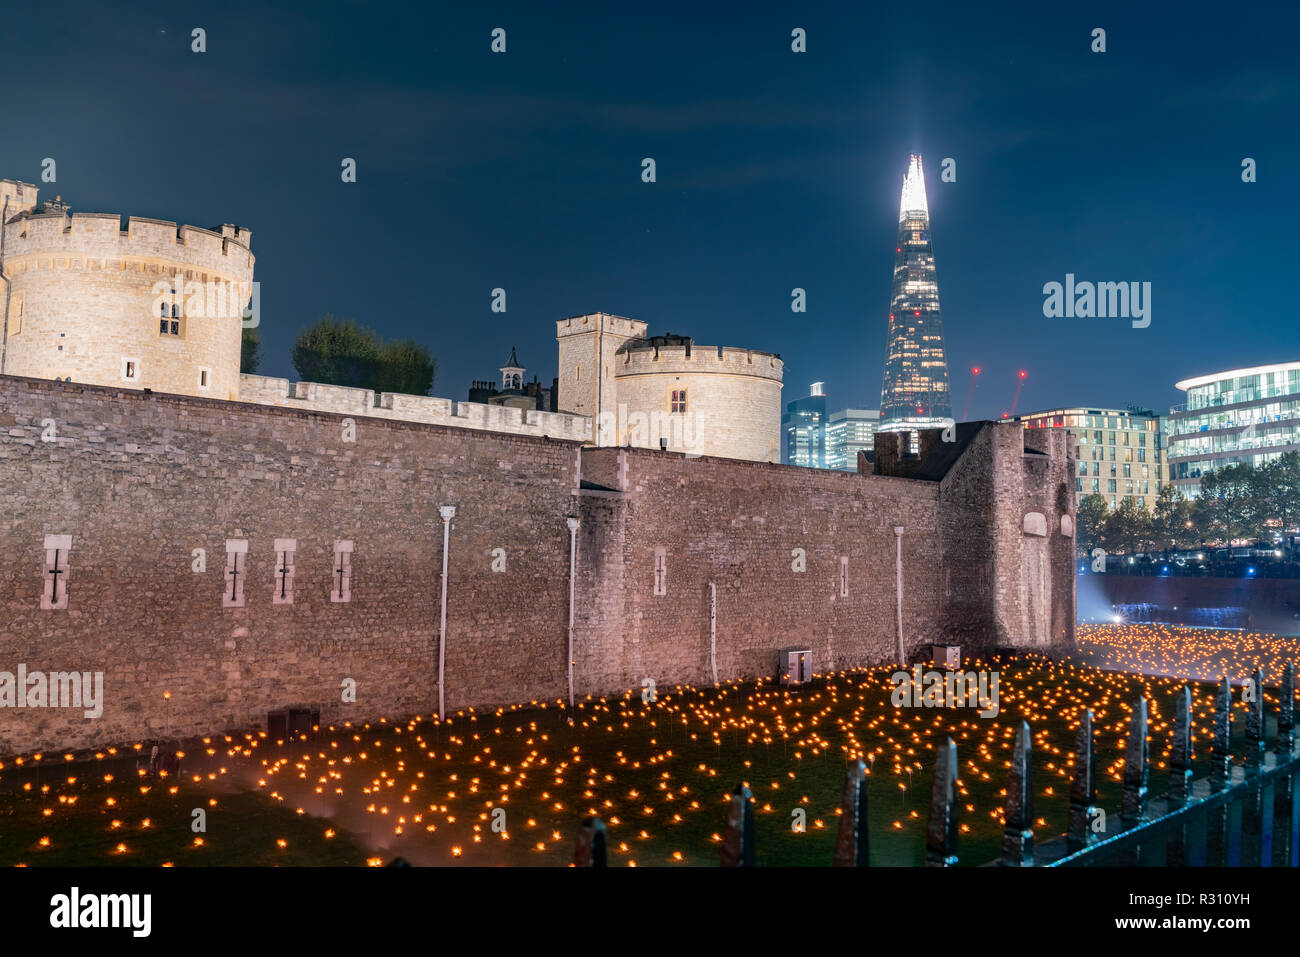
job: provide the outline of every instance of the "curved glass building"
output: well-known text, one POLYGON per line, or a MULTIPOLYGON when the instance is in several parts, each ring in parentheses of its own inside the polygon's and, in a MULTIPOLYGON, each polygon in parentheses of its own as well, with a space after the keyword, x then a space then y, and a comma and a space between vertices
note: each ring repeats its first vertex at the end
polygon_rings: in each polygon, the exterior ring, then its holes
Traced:
POLYGON ((1262 464, 1287 452, 1300 450, 1300 361, 1233 370, 1195 377, 1175 383, 1177 388, 1186 392, 1188 401, 1171 409, 1167 426, 1167 453, 1172 483, 1192 498, 1199 494, 1201 477, 1211 470, 1239 463, 1262 464))

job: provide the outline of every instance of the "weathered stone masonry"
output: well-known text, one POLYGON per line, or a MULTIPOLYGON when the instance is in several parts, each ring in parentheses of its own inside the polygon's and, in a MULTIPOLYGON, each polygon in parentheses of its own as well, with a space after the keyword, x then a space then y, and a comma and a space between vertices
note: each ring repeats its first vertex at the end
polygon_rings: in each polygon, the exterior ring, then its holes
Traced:
POLYGON ((717 590, 717 666, 721 679, 775 674, 778 648, 809 647, 818 671, 893 661, 897 655, 894 526, 903 526, 904 637, 909 657, 931 641, 1058 647, 1073 642, 1072 542, 1060 531, 1073 503, 1067 449, 1026 449, 1023 429, 987 423, 960 427, 959 441, 883 467, 896 475, 857 475, 630 449, 584 449, 580 443, 354 415, 355 442, 345 441, 344 415, 0 376, 0 671, 104 671, 103 717, 86 720, 79 709, 0 709, 0 754, 257 727, 271 708, 312 704, 330 721, 436 713, 442 523, 437 506, 455 505, 449 553, 446 708, 560 699, 567 694, 568 515, 579 515, 574 682, 578 696, 624 691, 650 676, 659 685, 709 682, 708 586, 717 590), (66 610, 41 610, 48 535, 69 535, 66 610), (244 607, 222 607, 228 539, 247 539, 244 607), (295 540, 292 604, 274 604, 276 539, 295 540), (337 541, 352 541, 350 602, 330 602, 337 541), (655 554, 664 556, 664 595, 655 595, 655 554), (356 704, 343 704, 340 684, 350 677, 357 685, 356 704), (1042 516, 1046 535, 1025 533, 1029 512, 1042 516), (505 571, 492 572, 493 549, 505 549, 505 571), (192 572, 196 548, 206 550, 206 571, 192 572))

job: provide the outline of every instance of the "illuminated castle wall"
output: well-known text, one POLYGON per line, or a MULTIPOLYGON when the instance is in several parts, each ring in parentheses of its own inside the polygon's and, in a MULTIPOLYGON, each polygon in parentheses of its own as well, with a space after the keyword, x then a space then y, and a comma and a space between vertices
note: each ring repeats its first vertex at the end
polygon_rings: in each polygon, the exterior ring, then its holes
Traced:
POLYGON ((651 677, 661 686, 722 680, 775 675, 779 648, 806 648, 817 672, 898 660, 899 547, 905 656, 923 655, 932 641, 1059 650, 1074 642, 1073 461, 1062 432, 986 422, 959 426, 954 443, 923 432, 919 457, 878 440, 876 474, 854 474, 637 449, 583 447, 583 442, 372 416, 145 392, 122 388, 2 376, 0 388, 0 671, 103 672, 105 701, 98 719, 74 709, 0 707, 0 752, 81 747, 261 726, 272 708, 317 706, 326 720, 369 720, 567 696, 570 517, 578 517, 573 689, 577 695, 620 693, 651 677), (438 664, 443 505, 457 509, 450 528, 445 697, 439 701, 438 664), (342 702, 340 687, 356 684, 356 703, 342 702), (709 607, 716 594, 716 631, 711 637, 709 607))

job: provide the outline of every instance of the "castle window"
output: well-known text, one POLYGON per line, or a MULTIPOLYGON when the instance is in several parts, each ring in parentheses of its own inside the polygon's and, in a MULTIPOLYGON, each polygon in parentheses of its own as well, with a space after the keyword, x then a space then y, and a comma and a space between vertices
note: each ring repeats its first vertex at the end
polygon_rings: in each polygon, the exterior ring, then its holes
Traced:
POLYGON ((123 363, 121 369, 121 378, 125 381, 134 381, 139 379, 139 364, 138 360, 128 359, 123 359, 123 363))
POLYGON ((296 540, 290 539, 275 539, 276 563, 273 597, 273 604, 293 604, 293 597, 294 560, 296 551, 296 540))
POLYGON ((206 368, 200 368, 199 371, 198 387, 201 389, 206 390, 210 387, 210 370, 206 368))
POLYGON ((654 584, 653 595, 658 596, 666 596, 666 548, 660 547, 654 550, 654 584))
POLYGON ((44 542, 45 555, 42 596, 40 606, 42 610, 63 610, 67 608, 67 587, 69 566, 68 555, 71 545, 71 535, 46 535, 44 542))
POLYGON ((222 607, 244 607, 244 582, 248 543, 246 539, 231 539, 226 541, 227 560, 224 575, 226 582, 223 592, 222 607))
POLYGON ((840 597, 848 597, 848 556, 842 556, 840 560, 840 597))
POLYGON ((685 413, 687 410, 687 389, 671 390, 670 404, 672 413, 685 413))
POLYGON ((332 566, 332 587, 330 595, 330 601, 336 603, 345 603, 350 602, 350 592, 351 554, 353 550, 353 542, 348 540, 339 540, 334 543, 334 558, 332 566))

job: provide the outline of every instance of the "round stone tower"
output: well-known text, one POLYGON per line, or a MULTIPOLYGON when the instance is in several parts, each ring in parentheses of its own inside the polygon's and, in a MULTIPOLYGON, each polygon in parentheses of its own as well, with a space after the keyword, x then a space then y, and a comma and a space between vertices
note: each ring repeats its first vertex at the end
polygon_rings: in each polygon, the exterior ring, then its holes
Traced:
POLYGON ((35 186, 0 180, 0 197, 4 202, 0 265, 8 289, 0 288, 3 342, 0 346, 0 373, 225 399, 239 398, 242 314, 251 297, 254 262, 249 231, 227 224, 212 230, 131 216, 124 230, 118 214, 72 213, 60 200, 37 207, 35 186))
POLYGON ((618 353, 614 368, 618 408, 617 439, 609 444, 647 447, 764 462, 780 462, 780 397, 784 362, 775 354, 742 348, 698 346, 689 337, 669 335, 627 342, 618 353))

